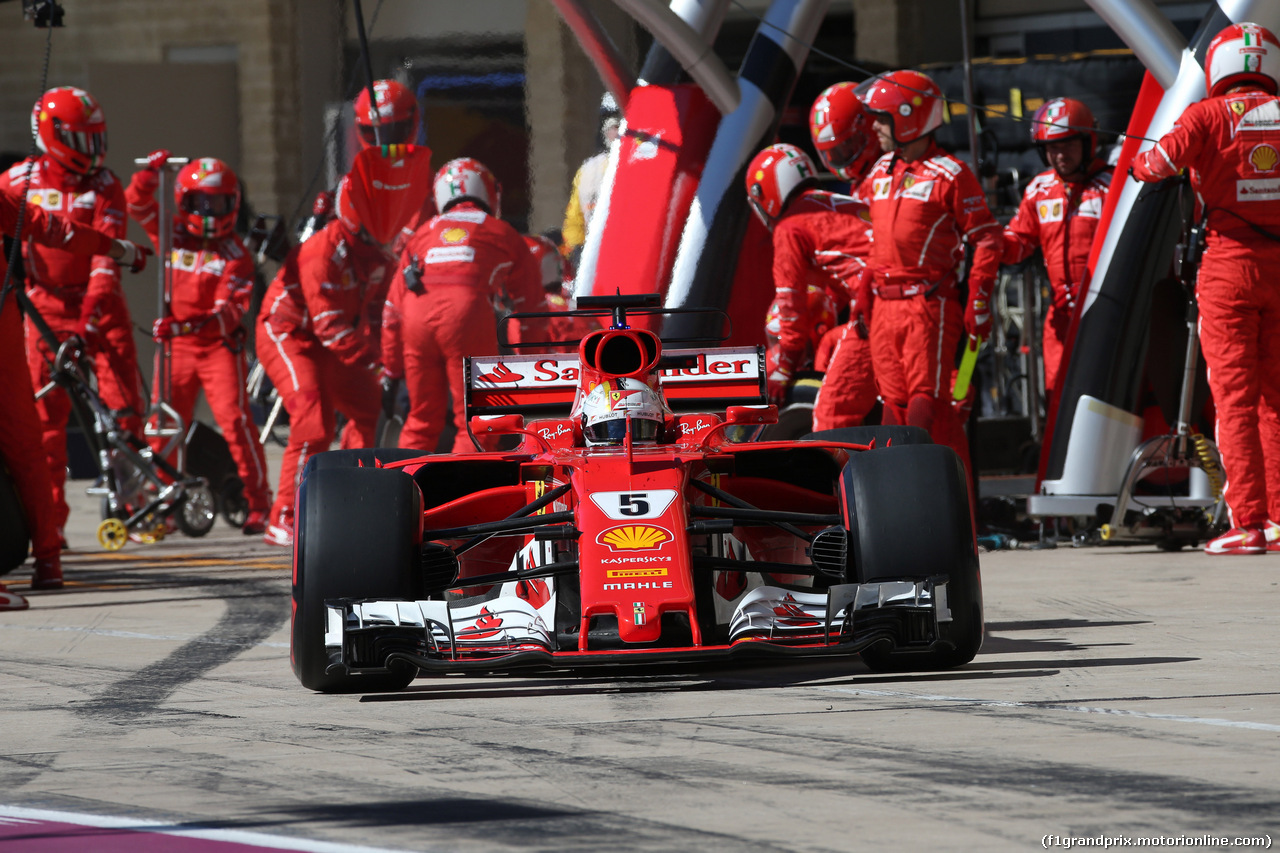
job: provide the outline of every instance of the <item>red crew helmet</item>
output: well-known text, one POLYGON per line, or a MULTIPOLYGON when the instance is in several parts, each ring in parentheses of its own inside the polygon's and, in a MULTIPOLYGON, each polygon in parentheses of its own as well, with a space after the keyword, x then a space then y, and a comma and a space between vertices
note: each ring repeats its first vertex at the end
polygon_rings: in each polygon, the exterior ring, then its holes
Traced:
POLYGON ((445 163, 436 174, 433 184, 434 199, 438 210, 443 213, 450 207, 464 200, 469 200, 480 203, 494 216, 500 216, 501 187, 493 173, 482 163, 472 158, 458 158, 445 163))
POLYGON ((219 238, 231 235, 234 231, 240 203, 240 186, 234 171, 224 162, 215 158, 200 158, 185 165, 178 173, 174 193, 177 216, 188 233, 205 238, 219 238))
POLYGON ((856 94, 856 84, 842 81, 825 89, 812 106, 809 119, 811 138, 825 166, 832 172, 845 180, 856 181, 862 178, 881 153, 877 144, 870 115, 856 94))
POLYGON ((1231 88, 1247 83, 1257 84, 1271 94, 1276 94, 1280 85, 1280 42, 1270 30, 1255 23, 1240 23, 1226 27, 1215 36, 1208 47, 1205 58, 1206 87, 1209 97, 1215 97, 1224 94, 1231 88))
POLYGON ((898 70, 874 78, 860 87, 864 104, 871 112, 885 115, 891 120, 894 141, 901 146, 925 136, 937 129, 943 122, 943 96, 937 84, 925 74, 910 70, 898 70))
POLYGON ((1034 114, 1031 123, 1030 136, 1043 161, 1047 164, 1045 145, 1052 142, 1064 142, 1079 137, 1083 142, 1082 167, 1086 167, 1094 158, 1097 146, 1096 121, 1088 107, 1080 101, 1068 98, 1054 98, 1044 103, 1034 114))
POLYGON ((92 174, 101 168, 106 152, 106 126, 101 107, 95 98, 84 90, 76 87, 58 87, 46 91, 34 106, 31 117, 32 132, 40 150, 67 169, 75 173, 85 175, 92 174))
POLYGON ((765 148, 756 155, 748 166, 746 173, 746 191, 750 206, 767 228, 773 228, 791 196, 812 183, 817 173, 813 161, 800 149, 790 144, 780 143, 765 148))
MULTIPOLYGON (((378 129, 382 144, 416 144, 418 140, 419 112, 417 101, 412 91, 394 79, 382 79, 372 83, 377 105, 378 129)), ((370 106, 368 87, 362 88, 355 101, 354 110, 357 129, 363 148, 375 145, 374 117, 370 106)))

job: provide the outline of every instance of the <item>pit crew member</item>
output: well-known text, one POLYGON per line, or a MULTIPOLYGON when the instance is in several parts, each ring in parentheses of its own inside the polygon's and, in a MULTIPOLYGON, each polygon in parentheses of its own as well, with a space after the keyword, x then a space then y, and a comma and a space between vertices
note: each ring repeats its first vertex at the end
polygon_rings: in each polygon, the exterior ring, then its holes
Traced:
MULTIPOLYGON (((416 96, 407 86, 393 79, 375 80, 372 86, 377 107, 376 115, 377 131, 375 135, 375 112, 371 110, 368 87, 362 88, 354 103, 354 114, 357 133, 362 149, 374 146, 379 137, 382 145, 418 145, 424 133, 416 96)), ((420 225, 430 220, 437 212, 432 194, 428 193, 418 214, 409 221, 393 248, 398 256, 402 250, 405 242, 420 225)))
POLYGON ((940 149, 933 135, 942 122, 942 92, 928 76, 904 69, 871 79, 862 96, 884 153, 860 187, 860 195, 868 201, 876 237, 870 255, 874 299, 870 336, 876 378, 884 406, 884 423, 923 426, 936 442, 951 445, 968 465, 967 440, 950 403, 953 359, 962 334, 985 339, 991 328, 989 296, 1002 254, 1002 231, 988 208, 978 180, 965 163, 940 149), (957 270, 967 242, 974 248, 966 299, 962 302, 957 270))
POLYGON ((1133 177, 1148 183, 1170 178, 1186 167, 1207 218, 1207 240, 1198 275, 1199 332, 1217 415, 1217 438, 1227 482, 1224 493, 1233 528, 1205 545, 1208 554, 1259 554, 1280 549, 1280 542, 1267 540, 1268 519, 1280 519, 1280 335, 1280 289, 1276 289, 1273 271, 1280 262, 1280 138, 1280 44, 1272 32, 1254 23, 1239 23, 1223 29, 1211 41, 1204 60, 1208 97, 1187 107, 1170 132, 1134 160, 1133 177))
POLYGON ((283 456, 280 478, 263 541, 288 547, 293 542, 294 508, 298 479, 310 455, 328 450, 335 434, 335 409, 346 415, 352 435, 351 446, 374 447, 382 394, 380 382, 384 375, 378 353, 379 343, 367 317, 381 310, 395 262, 389 246, 376 243, 360 223, 351 195, 369 191, 347 177, 339 185, 336 201, 337 217, 293 251, 265 292, 256 330, 256 353, 282 398, 290 419, 290 439, 283 456))
POLYGON ((569 200, 565 213, 562 228, 563 239, 567 255, 576 266, 586 240, 587 232, 603 183, 608 163, 609 150, 620 135, 621 113, 612 94, 607 92, 602 96, 600 108, 602 150, 583 161, 574 176, 569 200))
MULTIPOLYGON (((541 273, 522 236, 500 217, 500 186, 487 166, 471 158, 459 158, 446 163, 437 173, 432 186, 436 204, 442 212, 410 237, 388 293, 382 323, 382 359, 391 378, 404 378, 411 406, 400 436, 399 446, 434 451, 448 419, 446 391, 452 402, 452 422, 457 431, 453 444, 454 453, 473 450, 465 422, 463 357, 499 353, 495 312, 538 310, 542 304, 541 273)), ((512 341, 518 343, 530 330, 507 327, 512 341)))
MULTIPOLYGON (((22 242, 24 266, 29 298, 60 340, 77 333, 87 342, 101 396, 108 406, 119 413, 119 426, 140 437, 144 407, 130 314, 120 283, 119 267, 108 257, 81 255, 26 239, 22 242)), ((25 186, 29 203, 120 240, 126 235, 124 186, 103 163, 106 152, 106 123, 100 106, 90 93, 76 87, 58 87, 46 91, 32 108, 31 127, 42 155, 24 160, 0 176, 0 189, 21 192, 25 186)), ((60 387, 36 403, 42 425, 42 441, 53 484, 55 527, 64 528, 69 511, 65 498, 66 452, 66 425, 72 402, 60 387)), ((27 324, 27 360, 33 387, 41 388, 49 381, 48 362, 53 356, 29 320, 27 324)))
POLYGON ((1044 321, 1042 340, 1046 396, 1058 387, 1060 363, 1075 305, 1080 298, 1086 266, 1111 179, 1111 168, 1097 154, 1096 121, 1085 103, 1069 98, 1055 98, 1040 106, 1031 121, 1031 138, 1048 168, 1030 181, 1015 217, 1004 230, 1004 264, 1021 263, 1038 248, 1042 250, 1053 296, 1044 321))
MULTIPOLYGON (((6 291, 0 293, 0 457, 9 473, 25 516, 31 540, 34 565, 31 587, 38 590, 62 588, 63 578, 60 561, 61 537, 54 505, 53 485, 46 460, 33 450, 40 446, 43 429, 34 396, 30 371, 22 367, 26 359, 22 323, 16 298, 6 291)), ((119 240, 28 203, 22 225, 23 238, 41 246, 57 249, 81 257, 108 256, 140 272, 146 263, 146 251, 126 240, 119 240)), ((0 191, 0 230, 12 237, 17 229, 21 207, 20 190, 0 191)), ((0 611, 27 609, 26 599, 0 585, 0 611)), ((0 255, 0 282, 6 278, 7 259, 0 255)))
MULTIPOLYGON (((771 312, 777 316, 777 346, 770 347, 767 383, 770 399, 782 403, 794 373, 811 362, 820 339, 818 318, 810 312, 809 285, 831 290, 847 303, 851 298, 871 241, 865 205, 850 197, 825 191, 813 186, 817 171, 805 152, 788 144, 774 144, 759 152, 746 169, 746 188, 749 205, 773 235, 775 299, 771 312)), ((869 349, 863 337, 846 335, 833 356, 828 375, 833 384, 814 408, 814 429, 859 425, 877 399, 869 349)))
MULTIPOLYGON (((242 530, 248 535, 264 534, 271 500, 264 454, 256 435, 246 389, 247 364, 243 351, 246 334, 242 322, 252 294, 255 270, 252 257, 234 230, 240 203, 240 184, 232 168, 216 158, 201 158, 184 165, 177 173, 174 191, 175 213, 170 225, 172 282, 169 315, 156 320, 151 333, 157 342, 168 342, 169 401, 185 424, 191 422, 197 395, 202 388, 237 466, 249 508, 242 530)), ((162 150, 150 154, 148 167, 135 172, 126 193, 129 215, 143 226, 154 245, 159 246, 159 206, 155 198, 159 170, 167 160, 170 152, 162 150)), ((153 402, 159 399, 162 378, 157 374, 153 381, 153 402)), ((150 443, 157 452, 167 439, 153 436, 150 443)))

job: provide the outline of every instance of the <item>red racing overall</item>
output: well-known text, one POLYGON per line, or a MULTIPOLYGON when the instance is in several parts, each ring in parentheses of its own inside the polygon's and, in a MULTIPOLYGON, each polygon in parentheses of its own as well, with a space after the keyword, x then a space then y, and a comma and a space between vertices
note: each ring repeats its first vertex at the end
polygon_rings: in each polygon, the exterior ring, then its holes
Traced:
MULTIPOLYGON (((203 388, 207 401, 234 458, 250 512, 266 514, 271 502, 265 459, 255 431, 246 390, 247 365, 243 353, 244 335, 241 324, 251 298, 255 271, 253 260, 237 235, 208 239, 193 235, 175 219, 172 229, 171 258, 172 282, 170 309, 171 327, 180 330, 171 337, 169 357, 170 403, 185 423, 190 424, 198 392, 203 388)), ((145 170, 135 174, 126 193, 130 216, 140 223, 158 248, 158 206, 145 170)), ((161 382, 153 381, 153 400, 157 400, 161 382)), ((158 450, 165 439, 152 438, 151 445, 158 450)))
POLYGON ((1198 275, 1199 332, 1217 415, 1217 439, 1227 480, 1225 495, 1234 528, 1261 529, 1269 519, 1280 520, 1280 330, 1280 286, 1275 277, 1280 265, 1280 98, 1255 90, 1205 99, 1189 106, 1172 129, 1154 147, 1135 158, 1134 177, 1150 181, 1174 176, 1180 168, 1190 167, 1193 184, 1207 214, 1207 244, 1198 275))
POLYGON ((271 525, 291 531, 298 476, 312 454, 328 450, 335 434, 335 408, 347 416, 354 446, 373 447, 381 402, 378 345, 369 317, 382 309, 393 263, 380 248, 353 236, 340 218, 332 220, 291 254, 265 293, 257 326, 255 352, 282 399, 290 419, 290 439, 283 458, 280 479, 270 519, 271 525))
MULTIPOLYGON (((868 207, 855 198, 811 188, 789 202, 773 229, 775 301, 778 321, 778 361, 795 368, 806 360, 806 354, 817 352, 822 335, 815 335, 817 324, 809 309, 808 285, 824 286, 841 303, 850 305, 855 295, 855 282, 862 272, 872 243, 868 207)), ((877 394, 869 343, 853 332, 853 317, 848 324, 834 332, 835 341, 813 411, 813 429, 818 430, 859 425, 875 403, 877 394)))
POLYGON ((987 207, 983 191, 969 167, 931 142, 920 158, 908 163, 894 152, 880 157, 861 186, 859 196, 868 200, 875 239, 870 255, 875 303, 872 315, 871 344, 876 380, 885 405, 884 422, 920 426, 928 430, 936 443, 951 445, 968 465, 967 441, 950 404, 951 381, 956 350, 964 330, 965 304, 961 299, 955 270, 963 257, 965 241, 975 246, 969 278, 970 302, 987 301, 1002 254, 1001 228, 987 207))
MULTIPOLYGON (((498 354, 495 306, 503 306, 503 311, 537 311, 542 307, 541 271, 522 236, 506 222, 485 212, 475 203, 463 199, 416 231, 404 249, 405 266, 415 258, 419 287, 410 287, 403 268, 397 271, 387 296, 382 325, 382 359, 390 376, 405 378, 411 408, 400 435, 400 446, 435 452, 452 399, 452 421, 457 430, 453 446, 455 453, 474 450, 463 418, 464 394, 463 357, 498 354)), ((514 343, 528 331, 507 327, 514 343)))
POLYGON ((1039 247, 1042 251, 1052 291, 1052 300, 1045 316, 1042 340, 1046 395, 1057 387, 1061 359, 1075 304, 1079 297, 1094 237, 1111 180, 1111 171, 1102 160, 1095 159, 1085 172, 1088 176, 1084 181, 1065 181, 1051 168, 1039 174, 1028 184, 1016 215, 1004 231, 1004 264, 1021 263, 1039 247))
MULTIPOLYGON (((74 334, 83 335, 93 358, 98 390, 107 406, 123 413, 120 425, 141 438, 141 416, 145 410, 139 379, 131 317, 122 291, 118 265, 105 255, 78 255, 61 248, 42 245, 24 233, 23 256, 29 298, 60 340, 74 334)), ((70 171, 46 154, 35 160, 24 160, 0 176, 0 190, 21 193, 28 169, 33 166, 27 200, 34 206, 114 238, 125 237, 125 202, 123 188, 111 170, 102 169, 87 177, 70 171)), ((66 425, 72 405, 64 389, 53 390, 36 404, 42 424, 42 441, 53 484, 55 527, 64 527, 69 511, 64 497, 67 462, 66 425)), ((26 352, 32 385, 39 389, 49 382, 48 362, 53 355, 28 320, 26 352)))

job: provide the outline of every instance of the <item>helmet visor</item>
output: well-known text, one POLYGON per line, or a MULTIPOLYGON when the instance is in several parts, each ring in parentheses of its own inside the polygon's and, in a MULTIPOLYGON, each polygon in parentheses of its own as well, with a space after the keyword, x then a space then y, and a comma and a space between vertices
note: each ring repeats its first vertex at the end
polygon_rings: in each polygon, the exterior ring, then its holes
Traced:
MULTIPOLYGON (((416 140, 416 129, 414 121, 384 122, 377 127, 381 138, 381 144, 414 144, 416 140)), ((362 142, 366 146, 372 146, 377 144, 373 125, 358 124, 357 129, 362 142)))
POLYGON ((831 169, 842 169, 854 163, 867 149, 872 142, 866 134, 859 132, 855 132, 828 149, 821 152, 831 169))
POLYGON ((584 425, 584 435, 593 444, 621 444, 624 440, 628 422, 631 426, 632 439, 636 442, 651 442, 656 441, 661 423, 655 420, 634 418, 630 419, 616 418, 610 420, 584 425))
POLYGON ((59 140, 69 148, 87 156, 94 157, 105 155, 106 149, 106 136, 105 132, 72 131, 64 127, 59 123, 56 129, 59 140))
POLYGON ((234 196, 226 194, 217 194, 201 192, 187 192, 183 199, 183 207, 186 212, 202 216, 217 217, 231 215, 235 209, 235 201, 234 196))

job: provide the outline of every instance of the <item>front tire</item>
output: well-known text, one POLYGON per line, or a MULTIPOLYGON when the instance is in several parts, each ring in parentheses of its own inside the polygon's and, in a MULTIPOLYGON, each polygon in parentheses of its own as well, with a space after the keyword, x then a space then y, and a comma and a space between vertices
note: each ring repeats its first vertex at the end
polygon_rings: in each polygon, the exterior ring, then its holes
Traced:
POLYGON ((420 491, 412 478, 400 470, 346 467, 313 469, 300 487, 297 508, 298 527, 294 550, 293 614, 291 630, 291 664, 301 684, 312 690, 337 693, 394 691, 406 687, 418 673, 414 666, 397 663, 390 673, 379 675, 330 674, 326 671, 333 661, 325 647, 326 599, 342 598, 416 600, 415 574, 422 509, 420 491))
POLYGON ((864 660, 873 671, 923 671, 955 667, 972 661, 982 644, 984 629, 980 575, 963 465, 952 449, 941 445, 907 445, 854 454, 843 470, 841 487, 850 534, 851 572, 856 583, 902 580, 920 580, 941 574, 947 575, 946 592, 951 621, 938 623, 938 640, 928 652, 899 649, 884 641, 861 652, 864 660))

